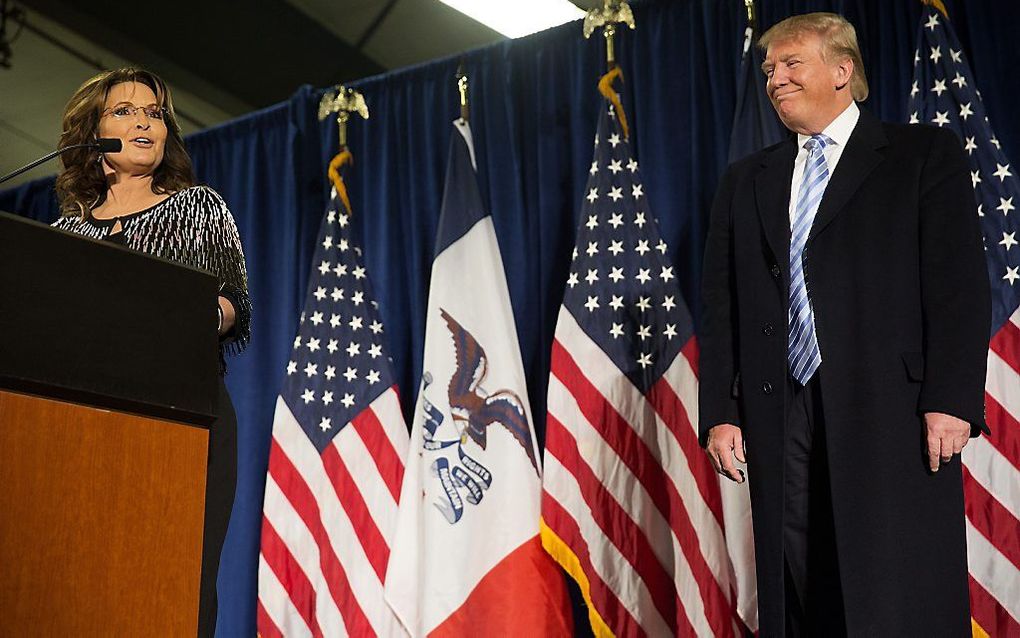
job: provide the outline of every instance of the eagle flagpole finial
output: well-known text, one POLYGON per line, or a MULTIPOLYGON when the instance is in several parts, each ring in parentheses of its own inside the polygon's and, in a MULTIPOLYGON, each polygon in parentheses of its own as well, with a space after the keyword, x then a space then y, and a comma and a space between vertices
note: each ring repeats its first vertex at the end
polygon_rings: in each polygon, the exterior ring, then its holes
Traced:
POLYGON ((633 30, 635 26, 633 14, 629 5, 625 0, 605 0, 603 7, 589 10, 586 14, 583 24, 583 35, 587 40, 598 27, 603 27, 603 34, 606 40, 606 46, 607 64, 612 68, 615 64, 614 38, 618 24, 625 24, 633 30))
POLYGON ((364 119, 369 119, 369 111, 363 95, 359 92, 338 84, 334 89, 326 91, 319 104, 318 117, 320 121, 324 120, 332 114, 336 112, 339 129, 339 140, 340 152, 347 147, 347 123, 352 113, 357 113, 364 119))

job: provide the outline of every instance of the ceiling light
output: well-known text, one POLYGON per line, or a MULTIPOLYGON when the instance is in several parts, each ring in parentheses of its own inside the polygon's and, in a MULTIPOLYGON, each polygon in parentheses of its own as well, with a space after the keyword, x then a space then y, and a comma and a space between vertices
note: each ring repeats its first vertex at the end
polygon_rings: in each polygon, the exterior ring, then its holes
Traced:
POLYGON ((572 21, 583 18, 586 13, 568 0, 439 0, 445 4, 461 12, 477 21, 510 38, 515 38, 527 35, 572 21))

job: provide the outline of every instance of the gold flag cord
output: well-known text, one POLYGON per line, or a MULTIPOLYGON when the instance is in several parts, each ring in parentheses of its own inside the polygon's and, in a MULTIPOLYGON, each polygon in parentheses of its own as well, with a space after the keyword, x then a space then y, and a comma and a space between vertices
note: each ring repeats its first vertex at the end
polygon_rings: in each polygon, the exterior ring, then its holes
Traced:
POLYGON ((619 66, 613 66, 599 81, 598 86, 599 90, 605 98, 611 102, 619 119, 625 138, 629 138, 629 128, 626 116, 621 100, 620 96, 614 89, 612 85, 614 80, 618 77, 623 82, 623 76, 622 71, 619 66))
POLYGON ((606 43, 606 56, 608 71, 601 78, 598 84, 599 91, 612 105, 619 120, 625 138, 629 138, 629 127, 620 96, 613 88, 613 82, 618 78, 623 81, 623 73, 616 61, 614 39, 618 25, 626 25, 632 30, 636 27, 631 9, 626 0, 605 0, 602 7, 590 9, 586 14, 582 27, 582 33, 587 40, 598 27, 602 27, 606 43))
POLYGON ((356 113, 366 120, 369 116, 368 108, 363 95, 355 90, 338 85, 332 90, 326 91, 319 104, 318 118, 321 122, 335 113, 338 125, 339 153, 330 161, 327 172, 328 178, 334 187, 344 206, 349 216, 353 212, 346 185, 341 172, 342 167, 353 164, 353 156, 347 146, 347 124, 351 114, 356 113))
POLYGON ((328 167, 328 176, 349 215, 353 212, 346 186, 340 170, 344 165, 353 165, 353 156, 349 149, 345 148, 332 159, 328 167))
POLYGON ((922 4, 924 4, 932 6, 939 11, 948 19, 948 13, 946 8, 942 0, 921 0, 922 4))

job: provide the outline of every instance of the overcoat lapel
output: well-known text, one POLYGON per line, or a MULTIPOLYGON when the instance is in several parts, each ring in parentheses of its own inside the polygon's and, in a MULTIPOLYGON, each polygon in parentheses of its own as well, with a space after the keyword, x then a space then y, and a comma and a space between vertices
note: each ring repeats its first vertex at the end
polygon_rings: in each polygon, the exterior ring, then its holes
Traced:
POLYGON ((875 150, 888 144, 880 121, 868 112, 862 109, 856 126, 826 187, 808 238, 808 245, 843 211, 851 197, 856 193, 867 177, 883 161, 883 156, 875 150))

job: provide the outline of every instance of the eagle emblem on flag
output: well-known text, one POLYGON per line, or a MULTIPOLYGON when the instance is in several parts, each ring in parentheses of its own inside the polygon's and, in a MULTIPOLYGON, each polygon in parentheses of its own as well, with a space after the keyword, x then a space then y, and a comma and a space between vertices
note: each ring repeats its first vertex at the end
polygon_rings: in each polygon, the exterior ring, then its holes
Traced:
POLYGON ((529 425, 521 399, 516 393, 505 389, 488 394, 480 385, 487 374, 487 360, 485 351, 472 334, 465 329, 445 310, 441 308, 441 314, 451 333, 455 347, 457 368, 451 379, 448 389, 448 398, 453 419, 466 424, 462 432, 462 440, 467 436, 485 451, 487 444, 487 430, 490 425, 497 423, 507 429, 523 448, 536 472, 538 471, 529 425))
POLYGON ((466 504, 479 505, 493 482, 492 471, 478 459, 469 455, 466 446, 470 440, 484 452, 488 446, 488 427, 497 423, 505 428, 524 450, 537 476, 538 468, 528 419, 521 396, 507 388, 490 393, 481 386, 487 375, 488 361, 485 351, 477 339, 443 308, 438 309, 450 333, 454 345, 455 364, 447 389, 449 411, 456 433, 442 434, 443 423, 447 423, 445 412, 428 398, 428 391, 434 380, 432 373, 427 371, 422 376, 423 450, 439 453, 431 464, 431 473, 441 483, 442 495, 434 505, 451 525, 461 521, 466 504))

